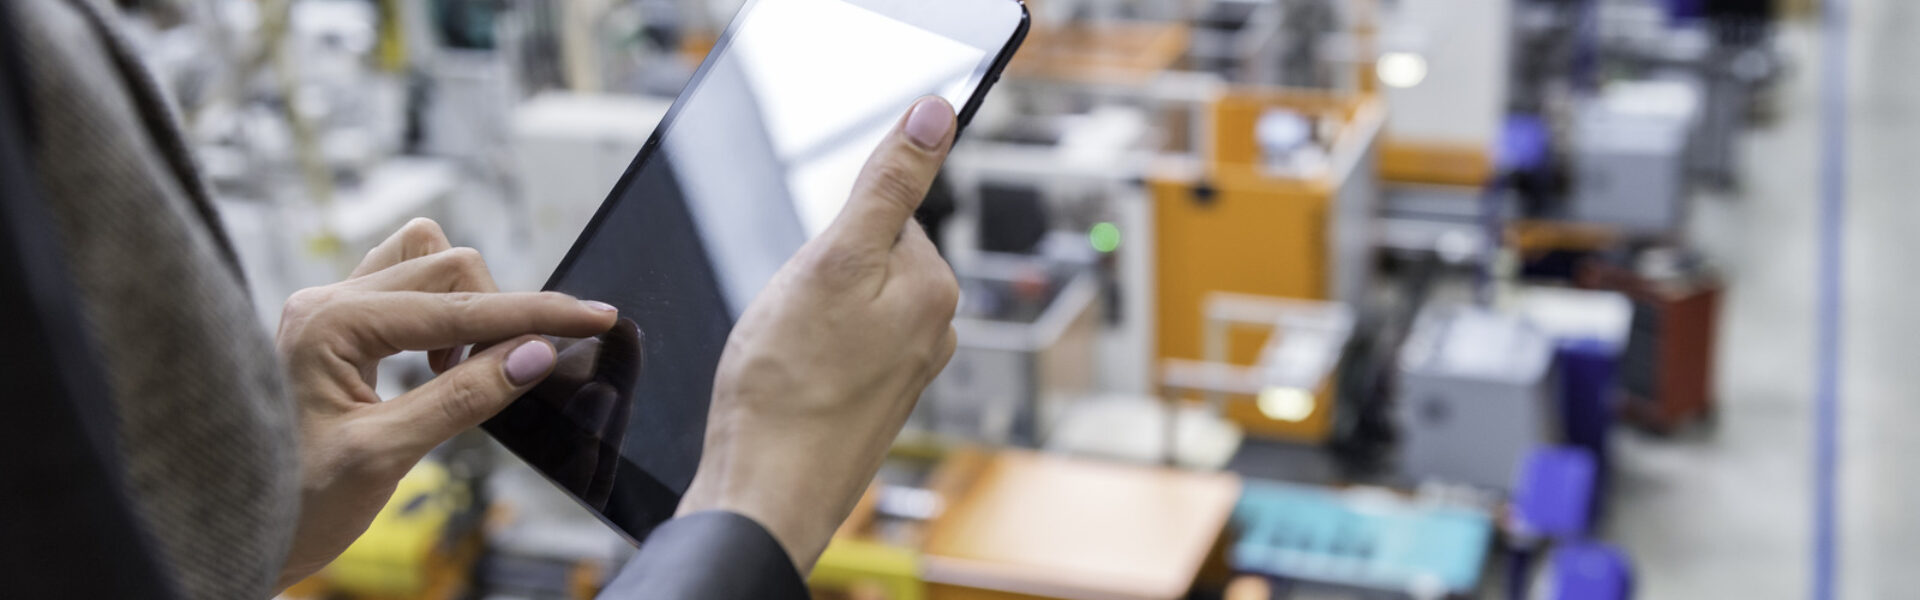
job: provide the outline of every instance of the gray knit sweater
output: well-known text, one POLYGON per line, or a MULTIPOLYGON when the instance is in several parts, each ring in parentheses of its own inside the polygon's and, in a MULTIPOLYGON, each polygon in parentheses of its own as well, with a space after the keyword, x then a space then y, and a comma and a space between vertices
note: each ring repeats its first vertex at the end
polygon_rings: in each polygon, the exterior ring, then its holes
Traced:
POLYGON ((267 598, 290 541, 297 507, 297 452, 292 411, 268 334, 258 326, 235 259, 164 98, 113 29, 106 9, 87 0, 4 0, 0 5, 15 12, 31 87, 28 107, 36 125, 32 150, 39 177, 65 247, 94 343, 103 355, 117 413, 117 428, 134 509, 157 544, 163 566, 189 598, 267 598))

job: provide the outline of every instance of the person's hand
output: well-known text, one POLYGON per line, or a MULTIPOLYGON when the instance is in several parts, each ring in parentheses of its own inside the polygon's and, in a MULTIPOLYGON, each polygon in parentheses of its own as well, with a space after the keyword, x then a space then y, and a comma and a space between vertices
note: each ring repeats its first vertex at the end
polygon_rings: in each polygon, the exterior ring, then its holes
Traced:
POLYGON ((604 511, 610 498, 630 420, 633 395, 643 368, 643 335, 634 320, 622 318, 611 330, 596 337, 569 341, 564 339, 557 366, 546 380, 483 425, 489 432, 528 463, 595 509, 604 511))
POLYGON ((371 251, 346 282, 296 292, 285 304, 276 343, 299 414, 301 461, 301 506, 294 542, 278 583, 283 588, 325 566, 359 536, 389 499, 399 479, 432 448, 487 419, 548 375, 557 359, 553 345, 539 335, 586 337, 606 331, 616 322, 616 311, 610 306, 557 293, 499 293, 478 253, 468 248, 452 248, 436 223, 418 218, 371 251), (374 390, 378 361, 403 351, 429 351, 429 361, 438 376, 414 390, 384 403, 374 390), (462 361, 466 345, 492 343, 490 348, 462 361))
POLYGON ((678 513, 726 510, 754 519, 769 531, 806 574, 873 477, 923 389, 949 360, 957 343, 951 324, 959 296, 955 277, 924 232, 911 218, 945 159, 955 131, 952 107, 936 97, 919 100, 870 158, 842 212, 826 231, 803 246, 749 306, 731 333, 718 367, 702 460, 678 513))

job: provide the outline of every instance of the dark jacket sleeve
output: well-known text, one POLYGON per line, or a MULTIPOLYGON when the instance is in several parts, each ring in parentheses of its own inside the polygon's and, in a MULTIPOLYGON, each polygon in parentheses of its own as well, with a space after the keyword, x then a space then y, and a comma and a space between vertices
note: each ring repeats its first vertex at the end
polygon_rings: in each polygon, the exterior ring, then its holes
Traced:
POLYGON ((770 533, 753 520, 735 513, 712 511, 675 518, 654 529, 639 551, 599 596, 604 600, 651 599, 772 600, 805 599, 810 596, 794 564, 770 533))

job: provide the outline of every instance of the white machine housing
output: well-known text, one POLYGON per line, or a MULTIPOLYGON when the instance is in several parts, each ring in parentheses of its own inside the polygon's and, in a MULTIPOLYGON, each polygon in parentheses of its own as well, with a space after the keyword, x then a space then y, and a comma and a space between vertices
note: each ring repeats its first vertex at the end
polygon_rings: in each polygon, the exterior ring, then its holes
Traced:
POLYGON ((1552 442, 1556 417, 1553 405, 1554 378, 1551 340, 1524 318, 1467 306, 1446 306, 1423 309, 1401 350, 1395 411, 1403 439, 1403 468, 1416 479, 1468 484, 1495 490, 1508 490, 1523 458, 1533 449, 1552 442))
POLYGON ((526 268, 541 280, 519 283, 537 286, 553 271, 669 109, 673 99, 550 92, 532 98, 515 111, 510 132, 520 200, 524 209, 532 258, 526 268))
POLYGON ((1650 81, 1612 83, 1599 96, 1578 109, 1573 128, 1573 188, 1567 216, 1576 221, 1612 225, 1631 233, 1660 233, 1674 231, 1683 225, 1687 190, 1687 154, 1700 114, 1700 92, 1697 85, 1681 81, 1650 81))
POLYGON ((1384 12, 1379 51, 1384 55, 1398 53, 1414 55, 1424 67, 1424 75, 1408 87, 1380 86, 1389 106, 1386 134, 1393 141, 1429 144, 1469 145, 1493 151, 1506 109, 1509 72, 1511 0, 1401 0, 1384 12))

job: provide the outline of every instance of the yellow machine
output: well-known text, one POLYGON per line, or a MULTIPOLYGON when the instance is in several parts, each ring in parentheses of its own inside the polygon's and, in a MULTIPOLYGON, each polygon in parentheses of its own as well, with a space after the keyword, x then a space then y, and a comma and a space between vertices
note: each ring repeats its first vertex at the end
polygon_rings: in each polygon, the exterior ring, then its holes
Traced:
POLYGON ((287 591, 287 597, 344 597, 364 599, 448 599, 462 597, 467 588, 467 574, 478 557, 481 542, 477 531, 462 533, 450 531, 458 516, 470 508, 471 498, 467 488, 455 481, 444 466, 429 460, 417 464, 398 484, 390 501, 377 515, 368 530, 326 568, 287 591))
POLYGON ((823 592, 820 596, 837 591, 852 597, 871 597, 889 600, 923 600, 927 597, 926 586, 920 579, 921 564, 919 551, 862 539, 836 535, 817 563, 808 581, 810 587, 823 592))
MULTIPOLYGON (((1157 342, 1159 360, 1205 360, 1203 326, 1207 296, 1221 292, 1296 299, 1351 301, 1359 295, 1371 266, 1371 238, 1367 226, 1376 201, 1377 144, 1385 115, 1380 102, 1374 97, 1260 88, 1232 88, 1208 112, 1208 143, 1200 164, 1161 166, 1148 180, 1154 204, 1157 342), (1324 160, 1283 171, 1274 170, 1255 137, 1256 124, 1275 110, 1301 115, 1314 124, 1314 140, 1323 147, 1324 160)), ((1248 394, 1228 396, 1225 413, 1253 434, 1307 442, 1323 441, 1329 428, 1324 415, 1301 422, 1276 422, 1251 409, 1258 399, 1248 394)), ((1226 363, 1252 365, 1267 341, 1267 331, 1235 328, 1226 343, 1226 363)), ((1321 405, 1331 406, 1328 390, 1320 389, 1321 405)))

